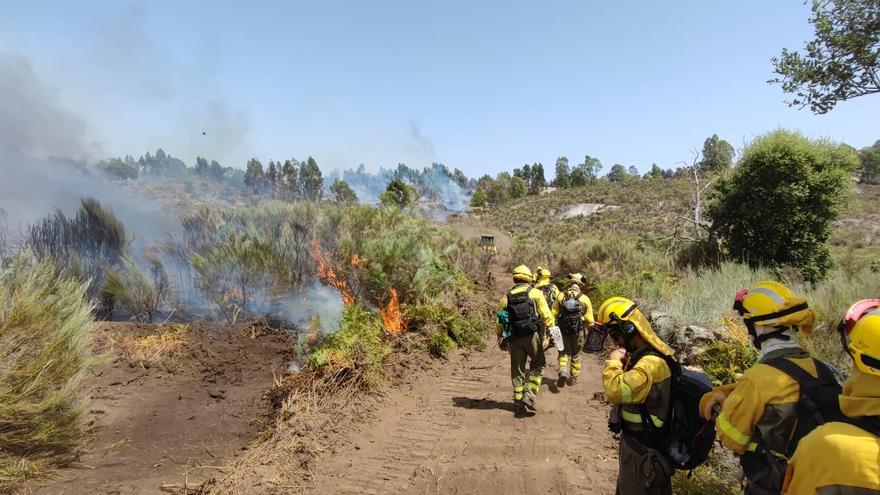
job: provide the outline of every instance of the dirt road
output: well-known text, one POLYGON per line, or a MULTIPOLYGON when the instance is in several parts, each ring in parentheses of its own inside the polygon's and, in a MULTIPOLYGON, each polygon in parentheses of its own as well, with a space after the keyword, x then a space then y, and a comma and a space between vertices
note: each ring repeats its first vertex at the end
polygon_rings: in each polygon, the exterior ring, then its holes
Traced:
MULTIPOLYGON (((357 426, 347 437, 346 444, 320 463, 314 484, 304 491, 311 494, 345 493, 352 494, 536 494, 613 493, 617 470, 617 444, 607 429, 608 406, 601 400, 601 364, 596 357, 585 356, 582 378, 576 386, 556 389, 556 350, 548 351, 544 382, 538 399, 539 413, 532 417, 520 418, 514 417, 509 372, 509 355, 494 347, 483 352, 459 352, 409 385, 390 391, 369 420, 357 426)), ((490 267, 499 293, 507 288, 506 254, 510 245, 510 238, 469 218, 450 224, 468 238, 484 233, 496 234, 500 255, 490 267)))
MULTIPOLYGON (((601 364, 593 359, 586 360, 582 380, 575 386, 558 390, 554 383, 556 366, 548 366, 539 400, 539 413, 533 417, 515 418, 512 407, 508 355, 496 348, 483 352, 459 353, 407 388, 391 391, 370 420, 351 432, 345 446, 336 449, 337 454, 320 462, 316 483, 305 492, 315 494, 338 493, 361 493, 390 494, 481 493, 534 494, 613 493, 617 469, 616 444, 607 429, 607 406, 593 396, 601 390, 601 364)), ((548 360, 555 360, 555 351, 548 351, 548 360)))

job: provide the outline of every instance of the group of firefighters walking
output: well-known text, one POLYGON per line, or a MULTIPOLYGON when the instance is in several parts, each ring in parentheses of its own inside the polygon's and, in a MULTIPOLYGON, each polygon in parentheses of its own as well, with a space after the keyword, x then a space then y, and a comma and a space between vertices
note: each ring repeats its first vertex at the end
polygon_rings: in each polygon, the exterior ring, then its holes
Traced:
MULTIPOLYGON (((855 365, 842 387, 838 383, 839 371, 808 353, 798 344, 797 333, 811 334, 815 316, 805 300, 780 283, 765 281, 735 295, 733 308, 739 313, 760 356, 757 364, 745 371, 736 383, 704 389, 691 408, 693 417, 714 427, 722 444, 740 458, 746 494, 880 494, 880 299, 861 300, 852 305, 836 326, 844 350, 852 356, 855 365)), ((513 287, 500 298, 497 311, 499 347, 509 353, 516 415, 536 414, 546 355, 551 340, 558 350, 557 387, 576 385, 581 369, 581 351, 602 352, 606 335, 616 344, 606 358, 602 377, 605 399, 614 405, 608 426, 620 435, 618 494, 672 494, 671 477, 682 465, 668 446, 676 428, 684 429, 688 411, 681 411, 682 376, 688 374, 674 359, 674 350, 653 331, 650 323, 632 300, 620 296, 606 299, 594 315, 584 276, 570 273, 563 291, 552 284, 549 270, 538 266, 535 277, 525 264, 513 269, 513 287)), ((687 442, 678 441, 676 449, 688 450, 687 442)))

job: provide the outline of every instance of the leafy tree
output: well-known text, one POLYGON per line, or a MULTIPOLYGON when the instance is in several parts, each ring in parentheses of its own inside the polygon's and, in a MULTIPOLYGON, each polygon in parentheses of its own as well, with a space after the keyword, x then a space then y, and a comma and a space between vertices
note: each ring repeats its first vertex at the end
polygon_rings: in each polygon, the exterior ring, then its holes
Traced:
POLYGON ((718 181, 714 195, 707 205, 707 213, 713 222, 713 227, 725 242, 731 256, 753 266, 792 266, 798 268, 805 280, 814 282, 823 277, 832 263, 828 248, 825 243, 831 232, 831 223, 838 217, 848 198, 850 174, 858 165, 858 158, 851 148, 824 141, 812 141, 799 134, 779 129, 758 138, 745 149, 732 177, 718 181))
POLYGON ((781 83, 783 91, 797 96, 787 103, 791 106, 810 107, 814 113, 823 114, 833 109, 837 103, 856 97, 880 92, 880 0, 814 0, 810 22, 815 28, 815 39, 805 45, 803 54, 783 49, 781 56, 771 59, 778 77, 771 79, 770 83, 781 83))
POLYGON ((215 160, 212 160, 209 167, 210 175, 214 180, 221 181, 224 179, 226 173, 226 169, 220 164, 215 160))
POLYGON ((524 197, 528 192, 528 183, 521 177, 512 177, 510 181, 510 196, 515 199, 524 197))
POLYGON ((565 156, 558 158, 556 163, 555 172, 556 173, 555 177, 554 186, 561 188, 566 188, 571 187, 571 173, 568 160, 565 156))
POLYGON ((471 207, 482 207, 488 205, 488 195, 483 187, 477 187, 471 199, 471 207))
POLYGON ((860 164, 860 180, 865 183, 872 184, 876 184, 880 183, 880 139, 871 146, 864 148, 859 152, 860 164))
POLYGON ((111 178, 124 180, 129 179, 133 180, 138 178, 138 167, 130 165, 118 158, 114 158, 107 161, 100 161, 96 166, 103 174, 111 178))
POLYGON ((263 189, 265 177, 263 167, 260 161, 255 158, 253 158, 247 162, 244 181, 246 186, 250 187, 255 193, 260 193, 263 189))
POLYGON ((208 176, 210 167, 206 158, 201 157, 197 157, 195 166, 194 170, 197 175, 204 176, 208 176))
POLYGON ((457 185, 463 189, 467 189, 469 184, 468 178, 462 171, 457 168, 455 168, 452 175, 452 179, 457 185))
POLYGON ((267 185, 270 191, 273 196, 277 188, 278 176, 278 169, 274 161, 270 160, 268 167, 266 171, 266 177, 267 185))
POLYGON ((629 177, 629 174, 624 166, 620 164, 614 164, 611 169, 607 175, 607 178, 612 182, 621 182, 625 180, 629 177))
POLYGON ((529 194, 539 194, 544 187, 546 187, 547 181, 546 181, 544 168, 542 163, 534 163, 531 168, 531 175, 529 183, 529 194))
POLYGON ((491 203, 496 204, 501 204, 510 200, 512 187, 511 186, 512 175, 506 172, 502 172, 497 175, 491 187, 487 192, 491 203))
POLYGON ((717 134, 714 134, 705 140, 702 153, 702 159, 699 164, 702 171, 711 174, 726 170, 730 168, 732 164, 735 151, 733 147, 726 141, 719 138, 717 134))
POLYGON ((654 162, 650 171, 644 175, 645 178, 655 179, 659 179, 664 178, 664 171, 654 162))
POLYGON ((406 183, 399 178, 395 177, 389 183, 385 191, 380 194, 380 201, 383 205, 396 207, 402 209, 414 206, 418 203, 418 193, 415 187, 406 183))
POLYGON ((283 196, 289 201, 293 201, 300 197, 299 174, 299 170, 297 166, 294 165, 295 161, 285 160, 281 170, 283 196))
POLYGON ((348 204, 357 203, 359 198, 346 181, 336 178, 330 187, 330 191, 335 195, 335 199, 339 202, 348 204))
POLYGON ((310 156, 307 160, 301 167, 299 177, 302 190, 303 198, 309 201, 320 201, 323 194, 323 179, 321 171, 314 159, 310 156))
POLYGON ((631 165, 628 169, 628 173, 631 177, 635 178, 639 178, 639 173, 637 168, 633 165, 631 165))

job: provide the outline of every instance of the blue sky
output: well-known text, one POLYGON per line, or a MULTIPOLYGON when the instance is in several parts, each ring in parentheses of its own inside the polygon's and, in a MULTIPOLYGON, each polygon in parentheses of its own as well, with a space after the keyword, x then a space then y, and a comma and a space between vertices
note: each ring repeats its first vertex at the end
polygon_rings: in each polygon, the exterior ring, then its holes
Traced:
POLYGON ((0 2, 0 53, 25 59, 62 106, 86 122, 91 153, 97 157, 143 152, 160 146, 191 164, 197 154, 240 168, 251 155, 264 160, 314 156, 324 170, 366 163, 371 168, 404 162, 415 167, 441 162, 476 176, 539 161, 551 167, 557 156, 566 155, 574 165, 587 154, 601 158, 606 172, 614 162, 647 170, 653 161, 666 168, 686 159, 714 132, 740 148, 755 136, 781 126, 863 147, 880 138, 880 95, 848 101, 823 117, 786 106, 781 88, 765 83, 773 75, 770 59, 784 47, 799 48, 812 34, 808 7, 800 0, 621 2, 419 1, 221 2, 0 2))

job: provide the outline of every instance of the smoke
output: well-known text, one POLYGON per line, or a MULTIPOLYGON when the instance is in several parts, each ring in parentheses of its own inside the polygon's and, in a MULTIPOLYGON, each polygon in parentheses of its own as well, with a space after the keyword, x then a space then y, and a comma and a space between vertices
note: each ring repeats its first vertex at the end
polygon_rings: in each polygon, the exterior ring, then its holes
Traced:
MULTIPOLYGON (((379 168, 376 173, 368 172, 364 164, 360 164, 357 169, 335 170, 328 173, 325 179, 325 190, 327 195, 331 194, 328 187, 338 178, 345 181, 357 195, 360 202, 367 204, 375 204, 379 202, 379 196, 385 191, 391 179, 398 178, 411 185, 415 186, 419 193, 421 202, 426 208, 433 209, 440 208, 449 212, 461 212, 466 210, 470 201, 470 194, 462 185, 467 179, 461 174, 458 182, 453 174, 444 165, 435 163, 421 170, 412 169, 402 164, 396 169, 379 168)), ((434 212, 430 212, 430 216, 436 216, 434 212)))
POLYGON ((20 229, 44 217, 57 208, 68 214, 75 211, 84 196, 94 197, 111 210, 126 226, 129 232, 135 231, 136 247, 142 247, 177 229, 177 222, 164 212, 159 203, 139 193, 123 188, 120 184, 102 180, 91 174, 84 162, 100 151, 101 147, 89 139, 89 128, 83 119, 64 108, 58 94, 38 77, 27 60, 20 57, 0 55, 0 135, 0 173, 4 179, 0 183, 0 207, 7 212, 9 228, 20 229))
POLYGON ((63 157, 75 160, 84 160, 100 151, 100 147, 93 143, 87 142, 87 126, 83 119, 62 107, 58 93, 41 81, 34 72, 29 62, 21 57, 4 54, 0 54, 0 108, 0 153, 6 155, 13 153, 36 158, 63 157))
POLYGON ((337 332, 340 328, 344 307, 342 295, 335 288, 316 283, 311 286, 290 296, 286 301, 282 302, 275 314, 285 321, 294 325, 299 328, 320 331, 324 336, 337 332))
POLYGON ((431 157, 435 157, 435 148, 432 140, 422 134, 421 125, 412 120, 409 120, 410 133, 413 138, 431 157))

